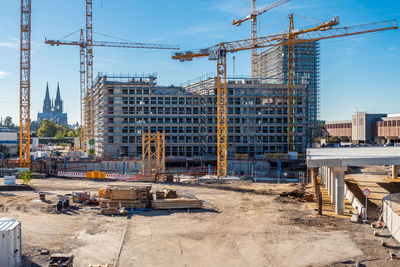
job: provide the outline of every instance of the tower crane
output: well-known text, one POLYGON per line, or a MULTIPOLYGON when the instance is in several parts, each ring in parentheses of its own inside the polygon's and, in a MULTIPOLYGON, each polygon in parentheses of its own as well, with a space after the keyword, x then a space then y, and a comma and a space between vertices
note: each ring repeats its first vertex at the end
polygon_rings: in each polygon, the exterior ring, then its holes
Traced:
POLYGON ((30 167, 30 74, 31 66, 30 62, 31 58, 31 0, 21 0, 21 4, 20 39, 20 110, 19 151, 19 157, 17 160, 21 167, 30 167))
POLYGON ((98 41, 93 41, 93 23, 92 0, 86 0, 86 30, 80 29, 80 41, 48 40, 45 37, 45 43, 52 46, 69 45, 80 46, 80 101, 81 123, 81 151, 84 144, 86 149, 88 153, 92 148, 94 136, 93 105, 93 46, 104 47, 135 48, 150 49, 179 50, 179 47, 175 45, 151 44, 131 42, 120 42, 98 41))
MULTIPOLYGON (((248 20, 251 20, 251 37, 254 43, 257 36, 257 17, 262 14, 277 7, 286 3, 290 1, 291 0, 279 0, 267 6, 260 10, 256 10, 255 4, 257 0, 251 0, 252 4, 251 11, 249 15, 248 15, 244 18, 238 20, 234 20, 233 19, 232 24, 236 26, 240 26, 241 24, 242 23, 248 20)), ((259 75, 258 68, 258 55, 257 48, 253 48, 251 51, 251 55, 252 77, 256 79, 259 75)))
POLYGON ((191 61, 195 58, 200 58, 207 57, 211 60, 217 60, 217 176, 227 176, 227 77, 226 72, 227 68, 226 61, 226 54, 256 48, 260 48, 276 46, 288 46, 288 68, 289 72, 288 76, 287 99, 288 125, 288 153, 294 148, 294 138, 295 132, 294 119, 296 115, 294 112, 294 94, 295 73, 294 64, 294 51, 293 46, 297 43, 307 42, 355 35, 394 29, 398 29, 396 20, 392 20, 353 26, 332 28, 339 24, 338 17, 318 25, 318 26, 303 30, 294 30, 293 15, 290 15, 290 26, 288 32, 271 35, 254 39, 249 39, 227 42, 223 42, 205 49, 187 51, 174 53, 173 58, 182 62, 187 61, 191 61))

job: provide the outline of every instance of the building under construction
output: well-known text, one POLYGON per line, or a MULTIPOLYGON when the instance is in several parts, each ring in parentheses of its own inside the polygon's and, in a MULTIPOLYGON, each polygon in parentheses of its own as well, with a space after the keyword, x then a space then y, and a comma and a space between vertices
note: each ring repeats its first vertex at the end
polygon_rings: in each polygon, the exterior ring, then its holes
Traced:
MULTIPOLYGON (((205 77, 178 87, 172 86, 156 86, 156 75, 132 75, 118 76, 104 75, 100 73, 95 82, 94 89, 94 99, 95 145, 96 156, 103 157, 124 156, 139 157, 142 153, 142 132, 165 132, 165 150, 166 162, 170 158, 182 157, 194 159, 199 158, 207 158, 216 159, 217 151, 217 104, 216 100, 217 90, 216 78, 212 76, 205 77)), ((271 153, 287 153, 287 85, 266 83, 259 79, 230 79, 228 83, 228 159, 241 158, 267 158, 271 153)), ((296 131, 295 146, 298 153, 303 153, 307 147, 306 134, 308 130, 306 112, 306 85, 296 85, 295 89, 296 131)))
MULTIPOLYGON (((318 41, 313 41, 309 42, 297 43, 294 48, 295 58, 295 84, 306 84, 307 86, 306 95, 307 93, 306 102, 307 102, 305 111, 309 124, 309 129, 313 128, 319 117, 319 104, 320 100, 319 79, 319 45, 318 41)), ((288 46, 286 45, 269 48, 258 55, 258 68, 260 77, 266 77, 277 78, 268 81, 272 83, 283 83, 287 84, 288 74, 288 46)), ((307 136, 311 138, 311 132, 307 136)), ((307 142, 311 142, 310 138, 307 142)))

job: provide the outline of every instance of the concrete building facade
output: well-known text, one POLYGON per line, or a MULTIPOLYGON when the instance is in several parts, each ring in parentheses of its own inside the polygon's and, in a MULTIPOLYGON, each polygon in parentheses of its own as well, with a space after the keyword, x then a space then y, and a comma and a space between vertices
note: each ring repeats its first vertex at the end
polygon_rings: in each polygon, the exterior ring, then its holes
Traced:
POLYGON ((352 137, 352 121, 350 120, 346 120, 344 121, 338 121, 326 122, 325 124, 325 128, 329 135, 338 137, 342 140, 346 140, 350 141, 352 137))
POLYGON ((365 112, 358 112, 352 115, 352 143, 368 143, 377 142, 377 128, 376 126, 378 121, 387 116, 387 114, 369 114, 365 112))
MULTIPOLYGON (((210 77, 181 87, 156 85, 156 75, 136 76, 123 76, 117 77, 99 74, 95 82, 94 93, 95 148, 96 156, 111 157, 116 155, 131 156, 140 156, 142 152, 142 133, 147 131, 156 132, 165 132, 166 138, 166 157, 216 157, 217 151, 217 131, 216 78, 210 77)), ((262 83, 257 79, 241 79, 239 80, 230 80, 228 86, 228 158, 234 158, 239 155, 246 155, 250 157, 264 156, 269 153, 287 153, 287 104, 286 95, 287 89, 285 85, 269 84, 262 83)), ((296 85, 296 150, 303 154, 307 146, 306 135, 308 125, 305 113, 306 105, 305 85, 296 85)))
POLYGON ((400 141, 400 114, 389 114, 386 118, 382 118, 382 120, 377 122, 377 130, 378 142, 382 144, 385 143, 399 143, 400 141))

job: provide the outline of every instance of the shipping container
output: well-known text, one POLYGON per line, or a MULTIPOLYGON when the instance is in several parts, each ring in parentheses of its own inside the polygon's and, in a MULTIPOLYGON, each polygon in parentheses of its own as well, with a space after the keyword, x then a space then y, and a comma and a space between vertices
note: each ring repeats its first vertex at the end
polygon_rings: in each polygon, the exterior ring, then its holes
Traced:
POLYGON ((12 218, 1 218, 0 221, 0 266, 8 266, 13 267, 20 266, 21 262, 21 222, 16 220, 12 218))

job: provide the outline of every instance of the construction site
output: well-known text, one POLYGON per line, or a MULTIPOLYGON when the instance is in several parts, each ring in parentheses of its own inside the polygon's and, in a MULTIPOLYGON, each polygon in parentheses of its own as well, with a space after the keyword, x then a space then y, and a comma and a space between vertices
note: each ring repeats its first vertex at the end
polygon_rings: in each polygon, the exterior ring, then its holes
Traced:
MULTIPOLYGON (((398 29, 396 19, 359 25, 341 26, 339 16, 301 29, 295 27, 294 14, 290 12, 282 32, 260 37, 257 32, 257 17, 291 1, 279 0, 261 9, 256 9, 256 0, 251 0, 251 12, 242 19, 232 21, 232 26, 239 26, 247 21, 251 24, 251 38, 221 42, 202 49, 182 50, 176 45, 102 41, 93 40, 93 0, 84 0, 86 27, 78 31, 79 41, 45 39, 45 44, 52 46, 75 46, 79 49, 80 136, 60 154, 52 153, 39 157, 44 150, 33 153, 31 122, 31 30, 32 0, 21 0, 20 81, 20 130, 6 134, 18 134, 18 158, 0 159, 0 219, 0 231, 5 239, 0 245, 0 266, 243 266, 400 266, 400 214, 396 207, 400 203, 398 169, 400 162, 400 149, 396 147, 315 148, 313 132, 320 120, 320 41, 398 29), (175 85, 158 85, 157 73, 139 74, 109 74, 107 69, 94 73, 94 47, 165 50, 173 50, 171 59, 183 63, 205 58, 215 63, 215 74, 209 74, 175 85), (228 56, 242 51, 251 51, 251 75, 241 77, 228 75, 228 56)), ((46 100, 53 106, 46 90, 46 100)))

